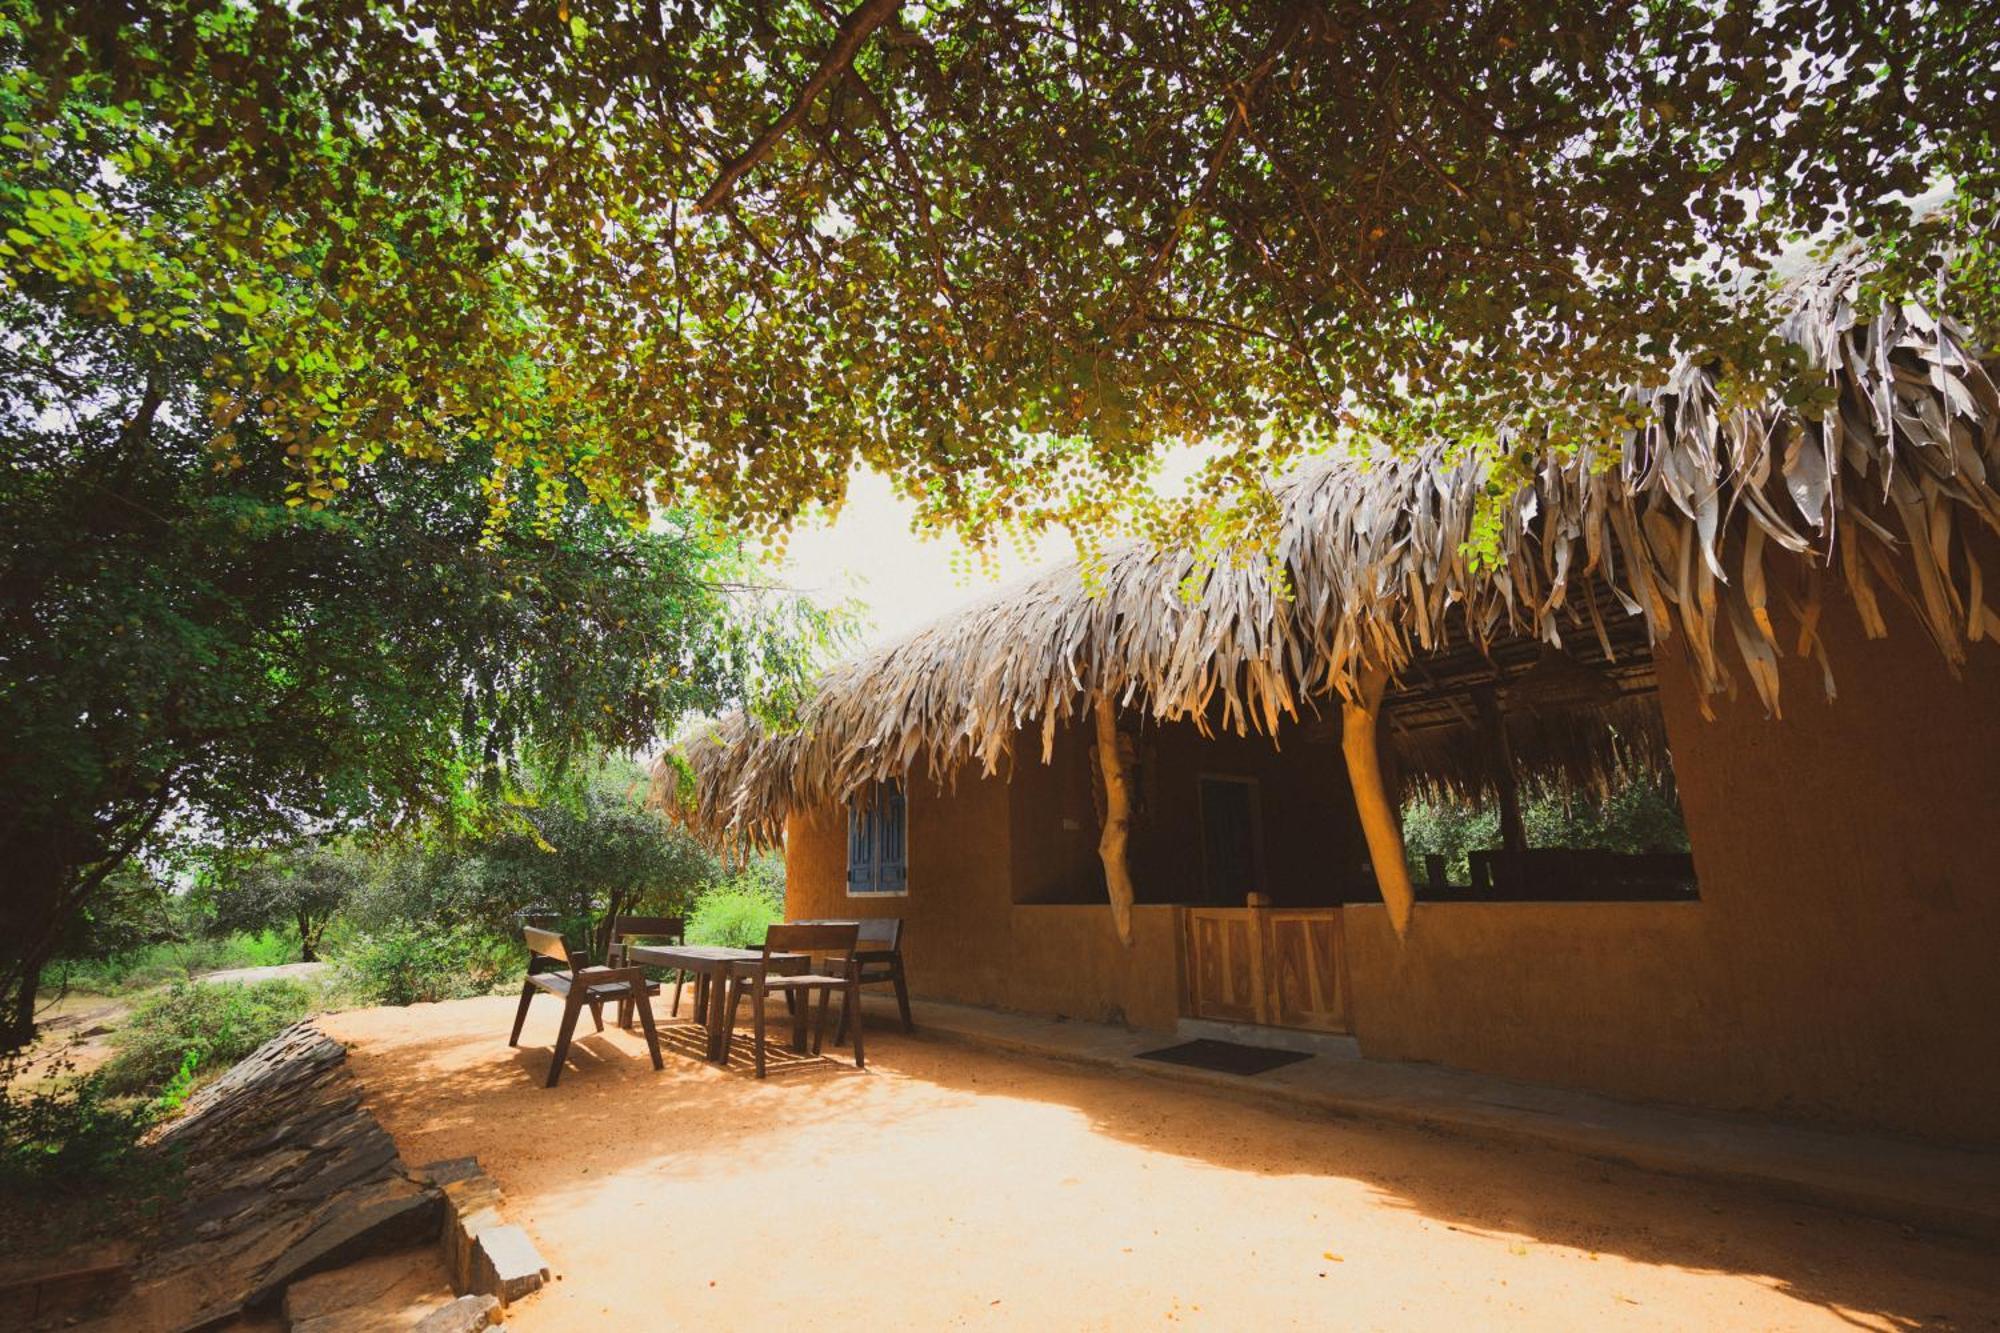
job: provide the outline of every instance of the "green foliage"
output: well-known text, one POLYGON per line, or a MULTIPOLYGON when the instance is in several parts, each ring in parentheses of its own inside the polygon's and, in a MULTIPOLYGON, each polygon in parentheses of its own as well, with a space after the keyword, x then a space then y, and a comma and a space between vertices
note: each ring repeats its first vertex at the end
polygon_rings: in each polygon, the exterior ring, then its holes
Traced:
POLYGON ((19 1185, 38 1190, 96 1188, 123 1183, 145 1165, 134 1150, 157 1113, 153 1107, 114 1097, 109 1080, 99 1075, 76 1076, 67 1062, 26 1072, 19 1057, 0 1059, 0 1185, 19 1185))
MULTIPOLYGON (((725 518, 778 519, 837 497, 858 462, 891 472, 935 520, 990 534, 1060 516, 1089 529, 1127 507, 1162 441, 1214 436, 1231 446, 1201 489, 1251 494, 1272 460, 1344 431, 1433 429, 1462 440, 1525 411, 1560 443, 1615 428, 1622 405, 1605 384, 1655 371, 1674 352, 1724 359, 1751 381, 1773 369, 1756 296, 1786 243, 1849 229, 1894 257, 1890 288, 1924 285, 1940 255, 1990 232, 2000 161, 1985 89, 1996 61, 1991 10, 1937 0, 1826 5, 1470 3, 1451 10, 1364 0, 1335 7, 1201 0, 1121 0, 1076 7, 989 0, 829 6, 790 0, 532 12, 502 23, 472 0, 393 5, 230 5, 190 0, 108 9, 7 0, 0 84, 9 159, 0 256, 12 281, 47 288, 133 340, 194 339, 218 365, 215 395, 198 406, 220 456, 295 449, 290 500, 351 507, 361 474, 391 458, 473 446, 491 469, 495 511, 562 501, 569 477, 632 512, 646 492, 708 495, 725 518), (1916 223, 1897 200, 1947 178, 1974 202, 1916 223), (439 440, 437 420, 464 422, 464 440, 439 440)), ((1991 248, 1945 266, 1991 312, 1991 248)))
POLYGON ((295 931, 275 930, 162 941, 97 957, 65 958, 51 962, 43 972, 41 988, 110 996, 126 995, 215 971, 280 965, 300 960, 300 944, 295 931))
MULTIPOLYGON (((347 504, 330 510, 295 503, 301 458, 253 413, 231 421, 222 442, 211 414, 233 384, 208 335, 120 321, 100 299, 38 269, 0 276, 0 321, 15 333, 0 351, 0 413, 11 425, 0 463, 0 728, 1 861, 14 869, 17 887, 0 941, 0 1044, 27 1039, 35 980, 77 912, 136 852, 158 853, 163 817, 190 839, 252 845, 423 820, 473 832, 506 814, 525 764, 558 775, 581 756, 649 747, 688 713, 724 708, 802 673, 828 621, 799 600, 767 589, 737 540, 691 511, 636 525, 598 504, 506 517, 490 479, 507 449, 451 414, 425 418, 434 440, 420 457, 396 452, 340 481, 347 504)), ((138 204, 199 235, 199 206, 183 192, 165 191, 138 204)), ((97 159, 83 147, 45 168, 96 175, 97 159)), ((0 214, 23 200, 19 176, 0 177, 0 214)), ((585 492, 574 478, 550 477, 548 495, 585 492)))
POLYGON ((372 861, 360 848, 306 845, 244 856, 207 891, 215 930, 227 932, 289 928, 297 933, 302 961, 315 961, 323 934, 335 915, 364 889, 369 879, 372 861))
POLYGON ((360 935, 345 943, 337 960, 348 992, 360 1003, 399 1006, 489 994, 524 971, 525 957, 520 944, 467 925, 418 924, 400 921, 360 935))
POLYGON ((216 983, 176 982, 163 993, 141 1002, 112 1040, 117 1051, 101 1072, 106 1088, 112 1092, 151 1095, 170 1088, 175 1082, 227 1069, 280 1031, 312 1013, 320 1000, 315 989, 297 980, 282 978, 252 983, 216 983))
POLYGON ((570 779, 532 786, 533 804, 514 808, 510 821, 474 836, 440 839, 384 852, 378 879, 349 913, 357 930, 372 931, 403 922, 465 924, 490 934, 517 939, 524 916, 532 915, 580 941, 617 913, 670 914, 684 912, 697 890, 719 874, 712 856, 685 831, 642 805, 643 786, 637 766, 623 760, 574 774, 570 779))
POLYGON ((774 894, 768 881, 751 874, 744 874, 716 885, 699 896, 687 921, 687 939, 689 943, 749 948, 762 946, 768 926, 782 921, 784 916, 782 887, 774 894))
MULTIPOLYGON (((1627 853, 1686 851, 1690 844, 1674 792, 1640 783, 1623 787, 1600 800, 1526 794, 1522 806, 1522 820, 1529 847, 1593 849, 1627 853)), ((1450 799, 1418 799, 1405 804, 1402 815, 1405 849, 1419 883, 1424 879, 1424 858, 1428 853, 1445 856, 1447 878, 1463 884, 1470 880, 1468 852, 1501 846, 1500 817, 1494 802, 1469 803, 1450 799)))

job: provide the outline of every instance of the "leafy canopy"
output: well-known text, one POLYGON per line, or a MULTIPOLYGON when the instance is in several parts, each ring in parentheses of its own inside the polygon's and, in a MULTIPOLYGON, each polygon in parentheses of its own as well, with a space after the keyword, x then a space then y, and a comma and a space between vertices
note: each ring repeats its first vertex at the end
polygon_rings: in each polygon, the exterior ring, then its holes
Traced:
POLYGON ((75 186, 16 191, 0 216, 6 274, 55 283, 141 335, 195 337, 216 366, 217 392, 198 412, 219 457, 239 456, 246 422, 291 460, 292 500, 330 505, 358 473, 399 456, 462 450, 488 470, 494 509, 559 503, 571 477, 626 512, 699 494, 726 521, 781 524, 806 504, 836 501, 857 462, 893 475, 933 521, 978 537, 1062 517, 1092 531, 1122 514, 1164 441, 1222 440, 1204 496, 1246 488, 1295 449, 1358 431, 1479 443, 1497 415, 1526 418, 1560 444, 1621 424, 1613 383, 1651 377, 1675 354, 1722 358, 1746 390, 1783 379, 1783 356, 1767 338, 1770 261, 1788 241, 1855 233, 1887 258, 1886 295, 1942 279, 1990 333, 2000 301, 1994 258, 2000 31, 1994 4, 1938 0, 1384 3, 1245 0, 862 0, 845 14, 796 0, 565 0, 526 8, 457 0, 331 0, 291 5, 182 0, 72 6, 5 0, 0 52, 10 173, 32 174, 71 154, 104 164, 75 186), (1952 183, 1954 203, 1918 220, 1895 199, 1952 183), (193 202, 168 218, 146 196, 165 181, 193 202))

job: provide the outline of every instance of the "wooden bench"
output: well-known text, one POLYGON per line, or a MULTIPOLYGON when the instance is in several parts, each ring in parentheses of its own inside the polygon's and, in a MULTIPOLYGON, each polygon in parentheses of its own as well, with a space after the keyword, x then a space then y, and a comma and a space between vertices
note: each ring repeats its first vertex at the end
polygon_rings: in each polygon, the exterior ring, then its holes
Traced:
POLYGON ((523 934, 531 957, 508 1046, 517 1047, 531 1000, 539 990, 564 998, 564 1012, 544 1087, 555 1088, 567 1057, 578 1015, 585 1006, 590 1007, 597 1031, 603 1031, 602 1006, 608 1002, 635 1005, 641 1019, 654 1069, 664 1068, 649 997, 660 992, 657 984, 649 981, 640 967, 602 968, 587 966, 571 967, 571 955, 559 933, 526 926, 523 934))

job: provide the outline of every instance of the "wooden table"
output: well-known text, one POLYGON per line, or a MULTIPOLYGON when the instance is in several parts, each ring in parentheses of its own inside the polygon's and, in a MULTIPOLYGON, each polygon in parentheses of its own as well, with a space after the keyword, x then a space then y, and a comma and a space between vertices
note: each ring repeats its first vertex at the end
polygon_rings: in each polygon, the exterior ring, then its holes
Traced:
MULTIPOLYGON (((696 1020, 705 1023, 707 1037, 706 1058, 715 1063, 725 1063, 728 1048, 727 983, 733 970, 758 963, 764 957, 761 950, 721 946, 628 944, 625 958, 629 963, 691 972, 697 976, 696 1001, 696 1020)), ((791 968, 807 966, 812 960, 805 954, 773 954, 773 966, 782 962, 791 968)))

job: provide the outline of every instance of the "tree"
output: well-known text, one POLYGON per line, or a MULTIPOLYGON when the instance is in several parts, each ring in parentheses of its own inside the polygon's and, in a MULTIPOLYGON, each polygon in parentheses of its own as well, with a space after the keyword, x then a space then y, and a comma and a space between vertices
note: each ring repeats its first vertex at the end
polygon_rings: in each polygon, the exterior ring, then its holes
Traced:
POLYGON ((612 918, 627 914, 684 914, 701 888, 719 878, 718 862, 688 833, 642 802, 643 778, 637 773, 604 772, 565 791, 553 792, 522 812, 525 829, 491 839, 482 850, 486 876, 515 906, 546 908, 577 935, 591 934, 595 956, 604 957, 612 918))
POLYGON ((295 928, 299 936, 302 962, 318 961, 321 939, 334 918, 366 888, 370 875, 370 859, 355 847, 308 845, 253 855, 228 868, 207 893, 213 911, 212 928, 221 933, 295 928))
POLYGON ((220 374, 207 428, 224 442, 247 420, 294 459, 297 498, 330 505, 357 469, 436 448, 446 419, 501 472, 577 478, 609 504, 699 495, 724 519, 782 523, 806 504, 836 500, 857 463, 889 472, 937 521, 979 536, 1060 516, 1092 530, 1126 509, 1163 441, 1213 437, 1228 445, 1200 494, 1257 498, 1264 474, 1304 445, 1364 433, 1491 448, 1499 422, 1521 427, 1516 477, 1538 449, 1620 429, 1622 382, 1650 380, 1676 356, 1723 360, 1743 391, 1785 379, 1787 356, 1770 336, 1771 263, 1788 242, 1855 234, 1885 261, 1873 298, 1944 285, 1991 339, 2000 307, 1998 17, 1991 0, 1645 4, 1247 0, 854 0, 845 11, 802 0, 587 0, 501 10, 469 0, 248 6, 209 0, 63 4, 6 0, 0 71, 16 189, 0 211, 9 274, 63 286, 104 317, 202 339, 220 374), (167 183, 200 204, 163 221, 146 192, 167 183), (1901 201, 1945 181, 1954 202, 1916 218, 1901 201))
POLYGON ((456 441, 436 461, 390 456, 353 477, 337 510, 293 504, 285 455, 250 422, 236 428, 241 455, 217 454, 203 410, 217 388, 207 350, 187 339, 163 339, 79 312, 63 288, 17 288, 5 296, 9 327, 38 327, 35 342, 7 341, 0 400, 0 735, 0 862, 9 868, 0 902, 0 1047, 29 1038, 38 975, 69 923, 111 872, 171 828, 184 839, 264 842, 429 820, 474 827, 503 808, 525 762, 558 774, 577 757, 647 746, 685 715, 796 687, 826 618, 756 585, 755 566, 708 522, 683 514, 637 528, 593 504, 575 503, 533 517, 495 507, 491 447, 456 441))
POLYGON ((645 776, 635 763, 614 759, 543 782, 531 778, 525 785, 526 803, 514 808, 508 820, 469 836, 407 839, 379 851, 378 874, 367 895, 357 900, 348 918, 365 931, 385 931, 410 922, 465 928, 490 936, 516 938, 524 917, 546 917, 578 941, 590 936, 601 956, 610 917, 626 914, 684 914, 698 893, 722 877, 723 867, 690 833, 643 803, 645 776))

